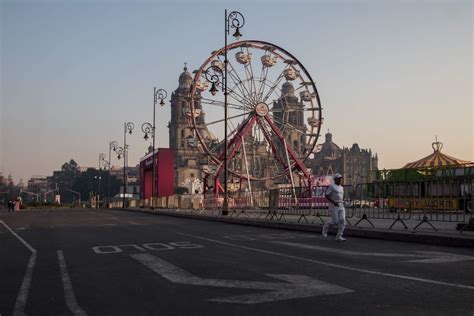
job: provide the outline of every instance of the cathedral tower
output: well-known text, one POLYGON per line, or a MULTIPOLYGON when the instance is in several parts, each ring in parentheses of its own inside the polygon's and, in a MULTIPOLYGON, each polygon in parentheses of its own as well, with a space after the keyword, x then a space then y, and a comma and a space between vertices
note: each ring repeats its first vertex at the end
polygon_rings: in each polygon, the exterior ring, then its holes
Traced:
MULTIPOLYGON (((190 118, 191 113, 190 102, 191 101, 190 94, 193 77, 187 68, 185 63, 184 71, 180 74, 178 88, 171 94, 171 119, 168 124, 169 132, 169 147, 175 150, 175 188, 182 187, 187 187, 186 183, 193 182, 197 179, 202 181, 202 166, 208 163, 205 156, 198 148, 199 144, 195 136, 190 118)), ((205 114, 202 110, 200 103, 196 103, 195 107, 197 127, 201 135, 204 135, 205 139, 211 142, 214 141, 214 137, 207 129, 205 122, 205 114)))
POLYGON ((305 126, 303 109, 304 105, 295 94, 295 88, 291 82, 287 81, 282 85, 281 96, 273 105, 273 109, 276 110, 274 114, 275 122, 282 131, 286 138, 287 144, 290 146, 300 155, 304 152, 306 143, 305 133, 308 128, 305 126))

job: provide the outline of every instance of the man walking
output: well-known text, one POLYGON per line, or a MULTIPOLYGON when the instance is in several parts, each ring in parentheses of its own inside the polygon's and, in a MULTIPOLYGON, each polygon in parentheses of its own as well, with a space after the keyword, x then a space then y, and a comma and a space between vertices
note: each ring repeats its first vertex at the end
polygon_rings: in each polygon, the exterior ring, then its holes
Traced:
POLYGON ((345 241, 346 239, 342 237, 345 226, 345 210, 343 198, 344 194, 344 190, 341 184, 342 178, 342 174, 336 173, 333 177, 334 183, 329 186, 326 191, 325 194, 326 199, 330 202, 329 206, 329 210, 331 215, 331 220, 323 225, 322 233, 323 237, 327 237, 327 232, 330 227, 336 225, 338 226, 338 231, 336 237, 336 241, 345 241))

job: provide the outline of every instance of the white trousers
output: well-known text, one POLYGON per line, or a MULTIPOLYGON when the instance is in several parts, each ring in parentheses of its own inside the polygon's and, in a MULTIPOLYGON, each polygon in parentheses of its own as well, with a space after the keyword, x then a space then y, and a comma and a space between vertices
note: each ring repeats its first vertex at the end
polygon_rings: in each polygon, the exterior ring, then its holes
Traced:
POLYGON ((332 226, 338 225, 338 232, 336 237, 342 237, 345 227, 346 220, 345 217, 345 208, 343 207, 337 207, 333 209, 328 210, 330 211, 331 219, 331 220, 323 225, 326 226, 326 229, 332 226))

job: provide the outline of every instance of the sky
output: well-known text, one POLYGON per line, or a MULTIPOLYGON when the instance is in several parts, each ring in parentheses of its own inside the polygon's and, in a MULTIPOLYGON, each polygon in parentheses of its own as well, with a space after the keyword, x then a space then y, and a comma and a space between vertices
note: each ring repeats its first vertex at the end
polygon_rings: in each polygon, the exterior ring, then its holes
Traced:
MULTIPOLYGON (((129 165, 136 165, 149 146, 139 128, 144 121, 152 121, 153 105, 153 87, 164 88, 170 95, 178 86, 178 78, 186 61, 190 70, 199 68, 211 52, 224 46, 224 9, 240 11, 246 18, 242 39, 256 39, 273 43, 287 50, 299 59, 314 79, 322 102, 324 122, 318 143, 324 141, 324 134, 329 129, 336 145, 350 147, 354 142, 379 154, 379 168, 399 168, 432 152, 431 145, 436 136, 444 143, 443 152, 461 159, 474 161, 473 108, 473 1, 354 0, 350 1, 202 1, 24 0, 0 0, 0 125, 0 172, 25 182, 33 175, 49 176, 72 158, 81 166, 97 167, 100 153, 108 153, 109 141, 115 140, 123 145, 123 126, 125 121, 135 122, 135 132, 126 139, 130 146, 129 165)), ((157 147, 168 147, 168 122, 170 118, 170 103, 166 99, 166 106, 157 108, 157 147)), ((118 166, 122 163, 112 156, 112 164, 118 166)))

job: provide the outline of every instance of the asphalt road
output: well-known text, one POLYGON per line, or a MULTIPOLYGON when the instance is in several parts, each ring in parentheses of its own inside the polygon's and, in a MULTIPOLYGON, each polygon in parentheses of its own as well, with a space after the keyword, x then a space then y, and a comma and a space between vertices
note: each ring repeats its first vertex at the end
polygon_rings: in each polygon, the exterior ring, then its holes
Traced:
POLYGON ((177 315, 470 315, 474 315, 474 253, 472 249, 454 248, 397 242, 351 238, 342 243, 313 234, 128 212, 83 209, 29 211, 12 214, 0 213, 0 315, 177 315))

